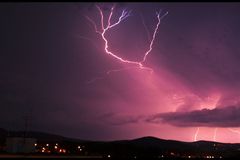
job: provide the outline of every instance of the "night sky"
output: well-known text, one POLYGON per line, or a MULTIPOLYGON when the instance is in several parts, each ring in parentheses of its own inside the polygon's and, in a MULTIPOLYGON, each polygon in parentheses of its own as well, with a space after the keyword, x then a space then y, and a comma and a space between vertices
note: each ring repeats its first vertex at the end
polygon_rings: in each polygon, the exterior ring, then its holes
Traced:
MULTIPOLYGON (((101 28, 100 15, 96 5, 101 8, 105 17, 109 16, 113 3, 0 3, 0 38, 1 42, 0 63, 0 128, 11 130, 23 130, 26 117, 29 119, 28 130, 32 130, 58 134, 68 137, 95 140, 106 140, 129 139, 145 136, 154 136, 159 138, 192 141, 197 135, 197 140, 214 140, 222 142, 240 142, 240 29, 240 3, 116 3, 111 21, 116 22, 121 14, 122 10, 131 11, 130 16, 106 33, 110 50, 120 57, 133 61, 141 61, 149 46, 157 21, 156 11, 162 10, 162 14, 169 12, 161 21, 152 49, 143 65, 153 69, 153 73, 130 64, 123 63, 105 52, 104 47, 104 42, 100 34, 96 33, 93 25, 87 17, 91 18, 99 29, 101 28), (115 71, 108 74, 108 70, 115 71), (199 127, 199 133, 195 134, 199 127)), ((104 24, 107 25, 106 17, 104 24)))

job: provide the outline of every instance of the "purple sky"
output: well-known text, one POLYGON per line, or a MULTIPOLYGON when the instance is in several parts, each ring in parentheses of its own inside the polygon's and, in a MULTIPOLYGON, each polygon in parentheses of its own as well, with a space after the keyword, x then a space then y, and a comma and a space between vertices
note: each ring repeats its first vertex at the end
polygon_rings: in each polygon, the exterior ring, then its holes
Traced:
MULTIPOLYGON (((187 141, 193 141, 198 127, 200 127, 196 140, 213 140, 214 132, 217 127, 216 141, 227 142, 240 142, 240 50, 239 46, 240 36, 240 3, 117 3, 112 17, 116 22, 123 9, 131 11, 131 15, 105 35, 109 41, 109 49, 119 56, 132 61, 140 61, 148 48, 149 44, 148 34, 152 35, 157 23, 156 11, 160 9, 164 12, 168 11, 168 15, 162 19, 152 49, 143 65, 154 69, 153 73, 137 68, 106 74, 110 70, 116 70, 132 66, 125 63, 122 63, 105 53, 103 40, 100 35, 95 32, 92 24, 87 20, 86 16, 91 17, 100 28, 100 15, 94 3, 1 3, 0 8, 1 34, 0 75, 0 127, 8 129, 20 130, 24 129, 24 116, 29 116, 30 120, 29 129, 53 133, 82 139, 105 140, 126 139, 137 138, 143 136, 155 136, 160 138, 187 141)), ((109 15, 112 3, 99 3, 105 17, 109 15)))

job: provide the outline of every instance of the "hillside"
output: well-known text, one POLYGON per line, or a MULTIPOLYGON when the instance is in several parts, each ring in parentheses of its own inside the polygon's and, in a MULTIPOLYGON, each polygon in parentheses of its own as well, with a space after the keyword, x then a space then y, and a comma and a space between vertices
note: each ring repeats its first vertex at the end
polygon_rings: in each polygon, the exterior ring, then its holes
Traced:
MULTIPOLYGON (((90 141, 68 138, 61 136, 47 133, 39 132, 28 132, 26 137, 36 138, 39 144, 52 143, 58 143, 66 147, 70 154, 77 153, 75 148, 79 145, 85 146, 84 151, 80 154, 91 155, 111 155, 111 157, 126 158, 136 156, 144 158, 155 158, 160 156, 171 157, 186 157, 190 155, 197 157, 205 157, 209 155, 213 155, 216 157, 240 157, 240 144, 223 143, 206 141, 189 142, 185 142, 172 140, 166 140, 153 137, 143 137, 131 140, 105 141, 90 141)), ((4 145, 5 140, 7 136, 13 137, 18 136, 23 136, 25 132, 17 131, 7 131, 3 129, 0 129, 0 137, 1 145, 4 145)))

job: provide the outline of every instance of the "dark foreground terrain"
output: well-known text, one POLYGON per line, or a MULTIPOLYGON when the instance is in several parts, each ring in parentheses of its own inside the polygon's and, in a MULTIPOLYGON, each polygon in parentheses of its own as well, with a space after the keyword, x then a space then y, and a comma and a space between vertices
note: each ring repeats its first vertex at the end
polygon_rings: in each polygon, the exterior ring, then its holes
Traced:
POLYGON ((108 141, 110 142, 98 141, 90 141, 74 139, 46 133, 36 132, 28 132, 27 134, 23 132, 9 131, 3 130, 5 129, 0 129, 0 157, 21 158, 27 157, 36 158, 44 158, 49 157, 58 158, 62 157, 69 158, 69 157, 76 158, 105 158, 109 159, 114 158, 130 158, 132 159, 141 158, 175 158, 235 158, 240 157, 240 144, 221 143, 208 141, 186 142, 159 139, 154 137, 146 137, 130 140, 108 141), (21 137, 24 135, 27 137, 36 138, 37 142, 35 148, 35 152, 30 154, 26 154, 21 153, 15 154, 10 154, 5 151, 6 139, 8 137, 21 137))

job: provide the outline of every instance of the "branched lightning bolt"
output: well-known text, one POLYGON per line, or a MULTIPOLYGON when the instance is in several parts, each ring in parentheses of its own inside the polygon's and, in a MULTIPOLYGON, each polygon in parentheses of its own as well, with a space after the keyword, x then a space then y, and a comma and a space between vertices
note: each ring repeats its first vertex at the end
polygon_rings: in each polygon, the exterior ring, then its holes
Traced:
POLYGON ((158 22, 153 34, 152 39, 150 43, 149 48, 145 54, 142 61, 140 62, 141 66, 142 64, 146 59, 148 54, 152 51, 152 47, 156 36, 157 32, 158 29, 162 18, 168 14, 168 13, 167 11, 164 15, 160 16, 161 12, 161 11, 157 12, 156 13, 158 19, 158 22))
POLYGON ((195 133, 194 137, 194 141, 197 141, 197 137, 199 132, 199 127, 198 127, 195 133))
MULTIPOLYGON (((100 15, 100 20, 101 24, 100 31, 98 28, 96 23, 90 18, 86 16, 87 20, 92 24, 94 28, 96 33, 100 34, 104 42, 104 47, 105 53, 106 53, 119 61, 125 63, 136 65, 137 66, 132 68, 138 68, 148 70, 152 73, 153 71, 151 68, 147 67, 146 67, 142 64, 145 62, 148 55, 152 50, 153 48, 153 46, 160 23, 162 18, 166 16, 168 13, 167 11, 165 14, 161 15, 161 10, 160 12, 156 12, 157 19, 158 21, 151 38, 148 50, 145 52, 143 57, 141 61, 133 61, 126 59, 123 58, 110 51, 109 46, 109 41, 106 36, 106 33, 111 29, 118 25, 124 20, 130 16, 131 11, 129 11, 123 10, 117 21, 114 23, 110 22, 112 21, 112 17, 114 13, 114 10, 115 6, 111 7, 111 9, 110 13, 108 17, 104 17, 104 15, 102 9, 98 6, 96 5, 100 15), (104 24, 104 18, 107 18, 107 25, 104 24)), ((107 74, 112 73, 110 72, 121 71, 119 70, 110 70, 112 71, 108 71, 107 74)))

